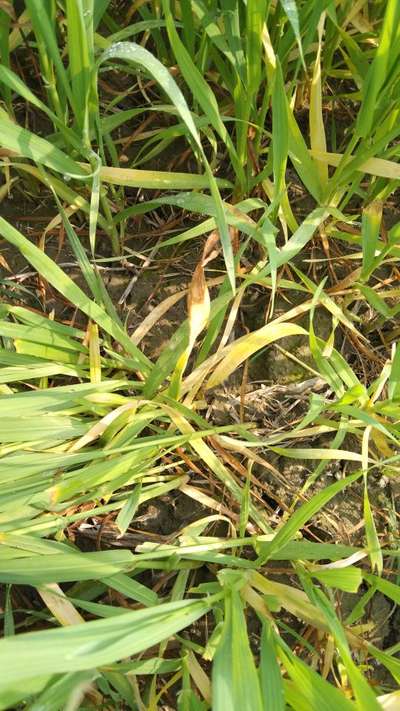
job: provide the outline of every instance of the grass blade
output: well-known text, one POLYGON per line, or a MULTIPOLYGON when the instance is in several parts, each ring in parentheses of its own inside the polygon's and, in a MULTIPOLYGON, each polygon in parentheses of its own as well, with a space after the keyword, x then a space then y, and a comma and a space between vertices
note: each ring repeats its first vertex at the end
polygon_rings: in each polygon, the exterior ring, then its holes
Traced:
POLYGON ((120 42, 106 50, 100 59, 99 64, 111 59, 122 59, 142 68, 151 74, 170 98, 188 129, 189 134, 204 164, 208 178, 210 189, 216 208, 216 219, 220 234, 226 266, 232 289, 235 285, 234 262, 231 242, 220 195, 215 179, 203 150, 199 135, 183 94, 165 67, 148 51, 135 43, 120 42))
POLYGON ((147 359, 133 344, 127 335, 106 313, 102 308, 89 299, 79 287, 46 255, 28 240, 17 230, 4 219, 0 217, 0 233, 5 239, 16 247, 40 274, 46 279, 72 303, 82 310, 86 315, 94 321, 121 344, 137 363, 139 370, 149 371, 149 363, 147 359))
POLYGON ((263 707, 261 697, 261 692, 254 661, 250 648, 241 600, 238 592, 232 588, 227 594, 225 600, 225 618, 221 638, 214 657, 212 684, 212 708, 216 711, 224 711, 228 708, 232 711, 262 711, 263 707))
POLYGON ((209 610, 211 602, 200 600, 187 600, 180 602, 169 603, 145 610, 135 610, 119 616, 88 622, 86 624, 19 635, 15 637, 0 640, 0 661, 3 673, 0 683, 0 694, 11 684, 17 682, 21 684, 41 674, 44 668, 50 674, 61 674, 92 669, 128 657, 152 646, 189 625, 209 610))

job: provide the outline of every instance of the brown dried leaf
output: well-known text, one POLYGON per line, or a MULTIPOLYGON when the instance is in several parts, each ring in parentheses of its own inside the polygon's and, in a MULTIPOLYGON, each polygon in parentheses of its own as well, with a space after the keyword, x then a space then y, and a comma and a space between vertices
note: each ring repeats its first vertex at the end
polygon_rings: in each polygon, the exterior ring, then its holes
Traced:
POLYGON ((218 255, 219 251, 216 246, 219 241, 219 235, 217 231, 213 231, 207 239, 203 250, 202 257, 194 272, 188 292, 188 298, 187 298, 190 333, 189 340, 189 354, 194 344, 196 339, 208 322, 210 311, 210 298, 205 276, 204 267, 218 255))
POLYGON ((10 273, 11 273, 11 269, 8 264, 4 256, 0 254, 0 266, 10 273))
POLYGON ((208 237, 204 246, 203 251, 201 263, 203 267, 204 267, 217 256, 220 252, 220 248, 216 248, 219 241, 219 234, 217 230, 213 230, 208 237))
POLYGON ((13 5, 12 0, 0 0, 0 10, 2 10, 13 20, 17 19, 16 18, 16 14, 13 5))

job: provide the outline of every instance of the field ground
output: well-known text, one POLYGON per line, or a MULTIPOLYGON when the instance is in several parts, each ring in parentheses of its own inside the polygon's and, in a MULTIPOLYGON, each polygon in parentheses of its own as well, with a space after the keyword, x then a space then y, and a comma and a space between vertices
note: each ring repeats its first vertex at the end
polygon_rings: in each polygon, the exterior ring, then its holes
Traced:
POLYGON ((117 0, 0 0, 0 565, 2 637, 0 641, 0 709, 58 710, 217 711, 394 711, 400 708, 399 516, 400 472, 400 204, 400 5, 397 0, 348 2, 195 0, 132 2, 117 0))

